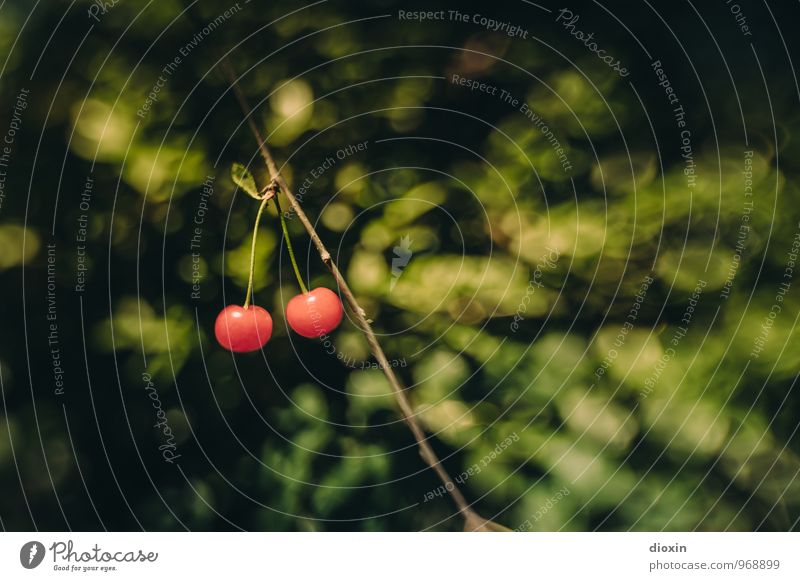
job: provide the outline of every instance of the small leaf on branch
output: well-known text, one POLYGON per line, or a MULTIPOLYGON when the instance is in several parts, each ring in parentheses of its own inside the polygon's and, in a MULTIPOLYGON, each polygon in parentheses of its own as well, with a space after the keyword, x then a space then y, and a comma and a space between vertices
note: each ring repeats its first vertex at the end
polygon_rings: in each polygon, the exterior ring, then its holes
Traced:
POLYGON ((239 163, 233 163, 231 169, 231 177, 234 183, 246 193, 255 199, 261 199, 261 195, 259 193, 253 176, 245 166, 239 163))

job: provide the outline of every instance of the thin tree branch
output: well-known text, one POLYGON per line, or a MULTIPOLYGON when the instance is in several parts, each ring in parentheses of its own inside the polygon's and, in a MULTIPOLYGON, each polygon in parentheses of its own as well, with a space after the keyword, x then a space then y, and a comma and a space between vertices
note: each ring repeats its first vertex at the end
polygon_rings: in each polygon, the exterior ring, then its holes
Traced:
POLYGON ((285 194, 293 209, 308 233, 322 260, 332 274, 368 343, 371 351, 378 362, 390 385, 393 395, 405 421, 413 435, 422 458, 435 472, 450 495, 464 521, 464 528, 468 531, 499 531, 508 529, 485 519, 472 509, 430 445, 406 395, 404 388, 395 374, 367 318, 364 310, 358 303, 350 288, 315 229, 300 205, 291 189, 281 174, 267 145, 254 119, 252 110, 243 92, 237 82, 237 76, 228 59, 224 58, 221 62, 221 67, 231 86, 251 131, 259 146, 259 150, 271 178, 285 194))

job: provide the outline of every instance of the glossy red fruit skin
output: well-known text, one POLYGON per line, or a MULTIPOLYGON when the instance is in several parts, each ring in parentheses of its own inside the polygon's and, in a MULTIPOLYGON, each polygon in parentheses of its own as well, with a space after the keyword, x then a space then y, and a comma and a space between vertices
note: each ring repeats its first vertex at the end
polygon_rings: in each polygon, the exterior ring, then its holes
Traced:
POLYGON ((321 287, 293 297, 288 303, 286 309, 286 320, 290 327, 301 336, 308 338, 318 338, 328 334, 340 324, 343 316, 343 305, 337 294, 327 288, 321 287))
POLYGON ((266 310, 259 306, 251 305, 246 309, 238 305, 231 305, 220 311, 215 324, 215 336, 220 345, 229 351, 242 353, 258 350, 266 344, 271 337, 273 326, 272 318, 266 310))

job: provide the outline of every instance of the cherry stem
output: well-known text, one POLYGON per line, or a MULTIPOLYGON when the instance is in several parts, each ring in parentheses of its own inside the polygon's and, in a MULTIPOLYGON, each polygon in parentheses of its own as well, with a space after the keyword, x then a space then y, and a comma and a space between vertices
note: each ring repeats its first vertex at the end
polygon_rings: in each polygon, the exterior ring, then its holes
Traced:
POLYGON ((286 243, 289 255, 293 268, 296 277, 303 294, 307 294, 308 292, 306 285, 305 285, 298 266, 292 244, 290 238, 285 218, 278 198, 278 194, 276 191, 275 200, 276 208, 278 213, 284 239, 286 243))
POLYGON ((260 205, 256 218, 253 230, 251 249, 248 286, 247 288, 245 301, 243 307, 245 310, 249 307, 253 293, 255 260, 255 254, 257 239, 257 234, 260 221, 263 212, 270 197, 265 195, 260 205))

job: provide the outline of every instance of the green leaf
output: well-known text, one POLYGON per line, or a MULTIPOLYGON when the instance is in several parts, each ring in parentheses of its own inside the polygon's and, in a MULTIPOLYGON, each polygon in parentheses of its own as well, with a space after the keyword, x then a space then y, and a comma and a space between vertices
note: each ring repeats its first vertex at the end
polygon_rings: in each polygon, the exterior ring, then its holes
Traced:
POLYGON ((234 183, 252 197, 256 199, 260 199, 260 195, 257 188, 254 177, 246 167, 239 163, 233 163, 231 169, 231 176, 234 183))

